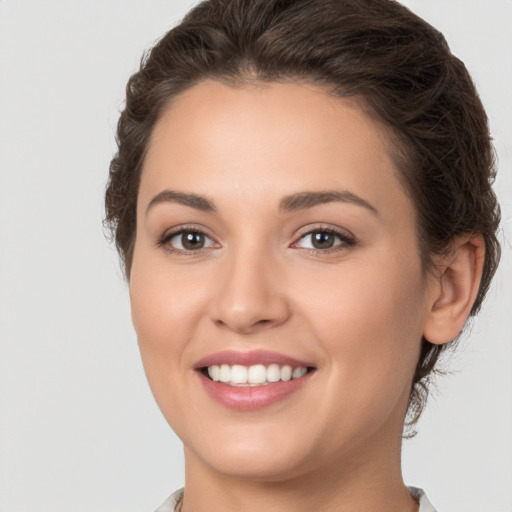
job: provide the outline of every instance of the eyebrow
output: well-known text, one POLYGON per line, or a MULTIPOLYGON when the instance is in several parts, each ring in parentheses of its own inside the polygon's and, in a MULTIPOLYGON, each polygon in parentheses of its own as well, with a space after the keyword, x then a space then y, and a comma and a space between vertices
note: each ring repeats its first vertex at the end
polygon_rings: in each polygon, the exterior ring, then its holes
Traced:
MULTIPOLYGON (((286 213, 311 208, 318 205, 333 202, 351 203, 366 209, 378 216, 379 214, 377 209, 364 199, 351 192, 343 190, 344 191, 313 191, 299 192, 285 197, 280 201, 279 210, 282 213, 286 213)), ((156 205, 169 202, 181 204, 198 210, 210 213, 216 212, 217 210, 213 202, 200 195, 188 193, 184 193, 166 189, 154 196, 148 205, 146 210, 146 214, 156 205)))
POLYGON ((301 192, 293 194, 282 199, 280 203, 279 210, 283 213, 310 208, 322 204, 333 202, 351 203, 366 209, 378 216, 379 214, 377 209, 364 199, 346 190, 340 191, 329 191, 301 192))
POLYGON ((166 189, 154 196, 149 203, 146 209, 146 215, 150 209, 159 204, 168 202, 181 204, 193 208, 206 212, 215 212, 216 209, 213 203, 209 200, 201 196, 195 194, 183 193, 166 189))

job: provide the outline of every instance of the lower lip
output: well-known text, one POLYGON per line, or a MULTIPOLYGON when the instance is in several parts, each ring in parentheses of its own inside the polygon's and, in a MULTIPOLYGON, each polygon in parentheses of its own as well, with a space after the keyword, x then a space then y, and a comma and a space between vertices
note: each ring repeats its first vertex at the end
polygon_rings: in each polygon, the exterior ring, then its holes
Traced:
POLYGON ((285 382, 283 381, 260 386, 235 387, 219 382, 213 381, 204 376, 201 372, 198 372, 200 379, 208 394, 216 401, 227 408, 246 411, 263 408, 285 399, 300 389, 306 382, 311 374, 309 373, 302 377, 285 382))

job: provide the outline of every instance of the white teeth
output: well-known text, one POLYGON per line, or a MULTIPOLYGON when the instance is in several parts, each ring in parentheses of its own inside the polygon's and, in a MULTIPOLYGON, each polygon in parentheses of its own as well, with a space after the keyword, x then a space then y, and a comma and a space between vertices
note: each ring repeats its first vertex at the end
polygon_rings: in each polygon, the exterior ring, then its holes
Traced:
POLYGON ((287 381, 291 380, 292 376, 292 367, 287 365, 285 366, 283 366, 280 371, 280 379, 283 381, 287 381))
POLYGON ((214 365, 209 367, 208 368, 208 373, 210 377, 213 381, 219 381, 220 377, 220 368, 218 365, 214 365))
POLYGON ((266 380, 266 369, 264 365, 260 364, 258 365, 254 365, 249 367, 248 372, 248 382, 251 384, 263 384, 266 380))
POLYGON ((268 366, 267 371, 267 381, 270 382, 278 382, 280 379, 280 369, 279 365, 276 364, 272 364, 268 366))
POLYGON ((294 379, 302 377, 307 373, 307 367, 299 367, 293 368, 289 365, 281 366, 277 364, 271 364, 267 366, 260 364, 250 366, 221 364, 223 365, 211 365, 207 369, 209 377, 214 381, 219 381, 234 386, 247 386, 264 385, 281 381, 285 382, 294 379))
POLYGON ((307 369, 304 367, 296 367, 298 368, 294 368, 292 374, 292 379, 294 379, 299 378, 303 376, 307 373, 307 369))
POLYGON ((248 371, 246 367, 245 366, 237 365, 233 365, 231 368, 231 383, 234 384, 246 384, 247 382, 248 375, 248 371))
POLYGON ((224 364, 220 366, 219 380, 222 382, 227 383, 231 381, 231 369, 229 365, 225 364, 224 364))

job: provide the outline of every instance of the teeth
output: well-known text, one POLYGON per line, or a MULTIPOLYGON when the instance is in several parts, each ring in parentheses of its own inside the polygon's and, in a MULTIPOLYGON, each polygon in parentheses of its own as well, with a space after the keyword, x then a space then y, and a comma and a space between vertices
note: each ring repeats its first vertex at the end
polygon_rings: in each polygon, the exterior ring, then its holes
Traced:
POLYGON ((231 365, 224 364, 220 365, 212 365, 207 368, 209 377, 214 381, 219 381, 234 386, 251 386, 264 385, 281 381, 287 381, 303 377, 307 372, 307 367, 299 367, 293 368, 288 365, 281 366, 277 364, 272 364, 265 366, 261 364, 253 365, 248 367, 241 365, 231 365))
POLYGON ((257 365, 253 365, 248 368, 248 383, 253 384, 262 384, 266 382, 267 376, 267 371, 264 365, 261 364, 257 365))
POLYGON ((245 366, 237 365, 233 365, 231 368, 231 383, 234 384, 245 384, 247 383, 248 375, 248 370, 245 366))
POLYGON ((275 364, 271 364, 267 369, 267 381, 272 382, 278 382, 280 379, 280 370, 279 365, 275 364))
POLYGON ((229 365, 223 364, 225 365, 221 365, 219 373, 219 380, 222 382, 226 382, 224 383, 230 382, 231 378, 231 370, 229 365))
POLYGON ((220 379, 220 367, 217 365, 213 365, 215 366, 211 366, 208 368, 208 372, 211 379, 215 381, 219 381, 220 379))
POLYGON ((290 366, 283 366, 280 370, 280 380, 284 381, 288 381, 291 380, 292 376, 292 367, 290 366))
POLYGON ((307 373, 307 369, 303 367, 298 367, 293 369, 292 376, 291 378, 294 379, 299 378, 303 376, 307 373))

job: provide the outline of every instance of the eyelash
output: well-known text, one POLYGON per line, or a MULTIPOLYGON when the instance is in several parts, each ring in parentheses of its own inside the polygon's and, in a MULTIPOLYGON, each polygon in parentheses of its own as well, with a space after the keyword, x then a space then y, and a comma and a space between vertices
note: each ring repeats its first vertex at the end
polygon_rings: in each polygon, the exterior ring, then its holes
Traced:
POLYGON ((201 235, 215 243, 215 240, 208 234, 204 228, 192 225, 182 225, 164 234, 157 243, 158 246, 171 253, 180 255, 191 256, 199 255, 208 250, 212 247, 204 247, 193 250, 186 250, 173 247, 170 242, 174 237, 188 233, 201 235))
POLYGON ((356 240, 353 235, 344 230, 336 229, 330 226, 324 226, 320 225, 317 226, 305 228, 303 232, 295 242, 293 242, 292 247, 297 247, 298 243, 308 237, 316 233, 319 233, 331 235, 338 239, 338 243, 332 247, 324 249, 312 248, 303 248, 303 250, 316 254, 325 254, 344 251, 356 245, 356 240))
MULTIPOLYGON (((344 251, 356 245, 356 240, 354 236, 345 231, 335 229, 329 226, 319 226, 305 228, 299 236, 290 246, 293 248, 299 248, 298 244, 307 237, 317 233, 321 233, 334 236, 340 242, 333 246, 325 249, 313 248, 301 248, 306 251, 315 254, 324 254, 344 251)), ((215 244, 219 245, 202 227, 191 225, 182 225, 164 234, 156 244, 171 253, 188 256, 195 256, 216 247, 214 246, 202 247, 198 249, 190 250, 176 248, 169 244, 174 237, 188 233, 201 235, 207 238, 215 244)))

